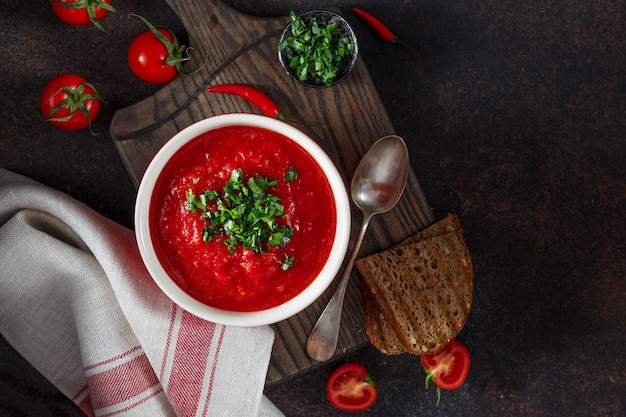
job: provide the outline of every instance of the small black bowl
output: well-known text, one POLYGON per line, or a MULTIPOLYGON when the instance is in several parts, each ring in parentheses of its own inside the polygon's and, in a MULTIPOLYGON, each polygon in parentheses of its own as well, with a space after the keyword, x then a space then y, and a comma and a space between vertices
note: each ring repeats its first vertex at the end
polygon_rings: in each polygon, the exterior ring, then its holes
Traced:
MULTIPOLYGON (((301 81, 295 74, 295 70, 289 67, 289 57, 294 55, 293 49, 288 46, 281 50, 278 50, 278 57, 282 67, 288 75, 301 84, 312 87, 322 88, 329 87, 338 83, 346 77, 351 72, 355 65, 358 55, 358 46, 356 36, 352 28, 342 16, 332 11, 320 9, 316 9, 296 15, 301 18, 306 24, 313 18, 315 18, 319 27, 324 27, 332 23, 337 23, 339 36, 347 36, 354 47, 352 54, 346 56, 338 63, 339 71, 331 84, 319 84, 312 81, 301 81)), ((279 45, 283 42, 285 38, 291 35, 291 24, 288 24, 284 30, 279 41, 279 45)))

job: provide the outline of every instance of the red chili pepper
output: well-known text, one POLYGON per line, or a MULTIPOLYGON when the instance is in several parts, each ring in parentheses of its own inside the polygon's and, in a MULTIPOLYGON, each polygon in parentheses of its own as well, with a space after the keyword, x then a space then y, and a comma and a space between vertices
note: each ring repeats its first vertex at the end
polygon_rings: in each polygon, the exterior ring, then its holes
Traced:
POLYGON ((313 125, 294 120, 288 119, 279 111, 279 108, 267 95, 255 88, 247 85, 235 84, 222 84, 210 86, 207 90, 208 92, 212 92, 236 95, 245 99, 258 108, 267 116, 275 118, 290 123, 322 127, 324 126, 313 125))
POLYGON ((284 116, 280 112, 278 107, 267 95, 253 87, 245 85, 235 84, 223 84, 211 86, 206 90, 209 92, 213 92, 229 94, 233 94, 245 99, 257 107, 267 116, 283 120, 285 120, 284 116))
POLYGON ((398 39, 393 32, 392 32, 377 18, 361 9, 355 7, 355 8, 350 9, 355 13, 364 19, 383 39, 389 42, 398 42, 398 39))
POLYGON ((420 57, 420 53, 416 51, 410 46, 405 44, 390 30, 377 18, 361 9, 357 8, 352 8, 351 10, 358 15, 364 19, 383 39, 391 43, 395 43, 402 46, 416 55, 420 57))

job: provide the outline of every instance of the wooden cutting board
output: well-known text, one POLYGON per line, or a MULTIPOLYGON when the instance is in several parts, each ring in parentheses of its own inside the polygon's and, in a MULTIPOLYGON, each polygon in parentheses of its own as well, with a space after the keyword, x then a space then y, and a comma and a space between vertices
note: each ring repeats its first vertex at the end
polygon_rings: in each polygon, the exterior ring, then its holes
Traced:
MULTIPOLYGON (((360 58, 354 71, 338 85, 323 89, 304 87, 289 78, 282 69, 277 58, 277 47, 279 36, 288 21, 287 17, 268 19, 246 15, 216 0, 167 0, 187 30, 196 59, 186 68, 198 68, 207 56, 209 60, 203 70, 191 76, 179 76, 149 98, 116 112, 109 131, 133 181, 137 187, 149 162, 162 145, 177 132, 196 121, 218 114, 237 112, 259 113, 257 109, 236 96, 206 93, 207 86, 215 84, 235 83, 252 85, 264 92, 277 103, 287 118, 305 121, 315 127, 300 127, 325 149, 340 171, 347 185, 361 157, 378 138, 395 132, 363 62, 360 58)), ((276 337, 267 378, 267 384, 278 383, 319 365, 307 357, 304 345, 308 334, 335 288, 336 281, 318 301, 296 316, 274 325, 276 337)), ((360 252, 361 257, 385 249, 435 221, 414 173, 410 172, 406 190, 398 205, 391 211, 372 220, 360 252)), ((333 360, 364 346, 368 341, 365 328, 359 278, 355 271, 347 291, 338 348, 333 360)), ((353 207, 352 243, 355 239, 362 218, 359 210, 353 207)))

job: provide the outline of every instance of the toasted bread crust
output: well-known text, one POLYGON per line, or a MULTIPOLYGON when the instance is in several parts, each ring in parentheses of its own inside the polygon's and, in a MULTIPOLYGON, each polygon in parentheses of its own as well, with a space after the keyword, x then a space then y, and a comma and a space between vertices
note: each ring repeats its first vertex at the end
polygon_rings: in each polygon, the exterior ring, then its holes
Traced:
POLYGON ((373 344, 384 353, 393 354, 404 352, 420 355, 435 353, 458 334, 464 325, 470 312, 473 294, 473 269, 470 256, 463 238, 463 234, 455 214, 383 252, 357 260, 355 264, 363 279, 368 335, 373 344))
POLYGON ((458 231, 463 232, 457 215, 453 213, 441 220, 407 238, 395 246, 397 247, 416 242, 429 239, 434 237, 443 235, 452 232, 458 231))
POLYGON ((404 348, 400 342, 384 316, 377 303, 373 294, 367 285, 362 285, 364 303, 365 307, 366 331, 370 340, 375 347, 383 353, 389 355, 396 355, 406 352, 404 348))

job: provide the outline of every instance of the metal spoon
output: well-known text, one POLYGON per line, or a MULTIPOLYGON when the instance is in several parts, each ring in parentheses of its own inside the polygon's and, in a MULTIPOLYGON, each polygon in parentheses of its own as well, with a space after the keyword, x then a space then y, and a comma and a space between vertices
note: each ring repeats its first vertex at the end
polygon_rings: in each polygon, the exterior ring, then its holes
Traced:
POLYGON ((306 346, 309 356, 316 361, 325 361, 331 358, 336 349, 340 325, 343 302, 348 282, 365 233, 371 219, 374 215, 386 212, 395 206, 402 194, 406 183, 409 165, 407 148, 402 138, 391 134, 378 140, 363 157, 354 174, 351 184, 351 195, 354 202, 363 214, 362 224, 352 253, 338 287, 309 335, 306 346))

